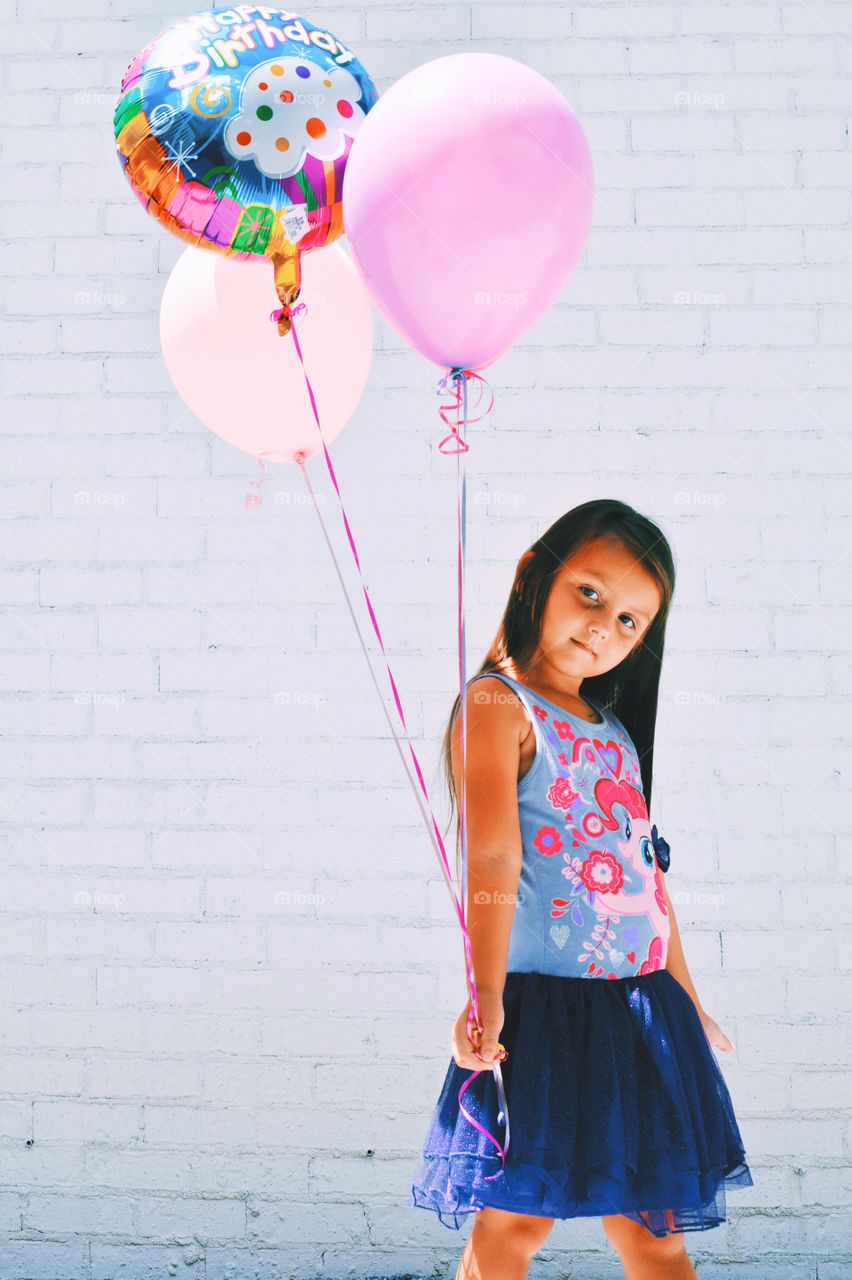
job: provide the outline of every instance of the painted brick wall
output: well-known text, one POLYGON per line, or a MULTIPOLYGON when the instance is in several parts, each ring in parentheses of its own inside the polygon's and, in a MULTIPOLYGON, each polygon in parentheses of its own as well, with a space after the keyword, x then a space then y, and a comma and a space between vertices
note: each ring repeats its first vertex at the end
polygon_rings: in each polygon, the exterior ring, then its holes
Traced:
MULTIPOLYGON (((463 1238, 405 1203, 413 1165, 448 1059, 449 1028, 465 997, 458 928, 300 475, 278 466, 259 511, 243 508, 254 465, 195 422, 172 390, 158 347, 158 299, 183 247, 143 213, 119 171, 110 127, 117 86, 131 55, 174 16, 149 0, 2 0, 2 342, 4 353, 0 705, 0 830, 4 876, 0 938, 0 1272, 1 1280, 453 1276, 463 1238)), ((489 374, 496 407, 471 436, 468 663, 477 665, 496 627, 518 555, 559 513, 593 496, 616 495, 652 515, 672 539, 679 569, 658 733, 654 815, 674 850, 669 881, 701 999, 739 1047, 723 1062, 757 1185, 730 1197, 728 1224, 688 1239, 703 1280, 842 1280, 852 1267, 849 1015, 852 1006, 849 743, 850 447, 852 10, 846 3, 341 4, 305 13, 353 45, 381 89, 421 62, 468 47, 515 55, 551 78, 580 112, 595 158, 599 198, 586 254, 559 302, 489 374)), ((367 394, 332 450, 411 731, 443 816, 437 747, 455 687, 455 462, 437 452, 436 373, 377 317, 377 349, 367 394)), ((530 1272, 537 1280, 605 1280, 622 1275, 596 1219, 559 1223, 530 1272)), ((371 635, 324 465, 310 466, 366 635, 371 635)))

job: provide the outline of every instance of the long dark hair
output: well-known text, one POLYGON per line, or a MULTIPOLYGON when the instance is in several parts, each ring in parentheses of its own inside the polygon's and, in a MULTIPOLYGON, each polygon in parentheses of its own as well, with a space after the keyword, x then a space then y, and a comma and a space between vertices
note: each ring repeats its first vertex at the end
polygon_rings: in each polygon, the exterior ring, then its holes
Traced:
MULTIPOLYGON (((639 560, 661 590, 661 603, 653 621, 640 642, 621 663, 606 673, 584 679, 580 688, 609 709, 622 721, 636 747, 646 802, 650 814, 655 726, 667 619, 675 584, 675 567, 670 544, 657 525, 625 503, 615 499, 595 499, 574 507, 561 517, 532 544, 528 559, 521 558, 498 631, 476 675, 492 671, 505 671, 509 663, 522 672, 538 650, 543 616, 554 578, 566 560, 588 542, 599 537, 617 538, 639 560)), ((461 703, 457 693, 442 744, 444 771, 450 798, 451 816, 447 827, 459 816, 452 764, 453 721, 461 703)), ((456 872, 460 881, 460 831, 456 826, 456 872)))

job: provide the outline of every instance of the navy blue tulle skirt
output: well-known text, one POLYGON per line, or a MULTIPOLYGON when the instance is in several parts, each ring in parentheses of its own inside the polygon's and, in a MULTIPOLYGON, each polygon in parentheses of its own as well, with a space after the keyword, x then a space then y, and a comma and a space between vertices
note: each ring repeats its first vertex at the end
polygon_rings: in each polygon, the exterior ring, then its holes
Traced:
MULTIPOLYGON (((510 971, 503 992, 505 1020, 500 1039, 510 1055, 501 1065, 510 1125, 510 1141, 504 1169, 497 1148, 460 1112, 457 1093, 472 1072, 450 1063, 412 1183, 410 1206, 433 1210, 444 1225, 457 1230, 466 1216, 488 1206, 520 1213, 559 1218, 622 1214, 647 1227, 655 1236, 712 1228, 725 1221, 725 1189, 753 1185, 728 1088, 690 996, 667 969, 609 981, 510 971)), ((485 1068, 465 1091, 462 1104, 501 1144, 506 1144, 493 1069, 485 1068)))

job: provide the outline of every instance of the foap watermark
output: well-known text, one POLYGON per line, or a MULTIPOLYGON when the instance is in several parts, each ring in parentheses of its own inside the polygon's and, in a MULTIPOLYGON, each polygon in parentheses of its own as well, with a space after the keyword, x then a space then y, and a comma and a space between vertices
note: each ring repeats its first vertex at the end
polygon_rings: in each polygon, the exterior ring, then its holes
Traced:
POLYGON ((313 93, 294 93, 288 90, 283 92, 279 95, 281 101, 289 103, 294 102, 298 105, 318 106, 322 107, 325 103, 327 97, 323 94, 313 93))
POLYGON ((326 902, 326 896, 318 892, 309 892, 297 890, 279 890, 273 894, 273 903, 277 906, 320 906, 326 902))
POLYGON ((299 490, 292 491, 278 490, 273 494, 273 502, 278 505, 322 505, 326 500, 327 495, 323 493, 310 494, 299 490))
POLYGON ((90 691, 78 691, 73 696, 73 702, 77 705, 100 705, 116 707, 123 706, 126 701, 126 694, 118 693, 90 691))
POLYGON ((113 106, 115 101, 115 95, 99 90, 90 91, 78 90, 72 95, 72 100, 75 105, 86 106, 113 106))
POLYGON ((521 493, 517 493, 496 491, 489 492, 485 491, 477 491, 474 495, 474 503, 480 505, 520 505, 524 503, 526 499, 525 495, 521 493))
POLYGON ((704 293, 698 290, 680 290, 673 295, 673 301, 675 305, 724 305, 726 301, 726 295, 704 293))
POLYGON ((121 293, 106 293, 94 290, 77 290, 73 296, 73 305, 81 307, 85 306, 96 307, 103 309, 116 309, 124 306, 126 302, 126 296, 121 293))
POLYGON ((673 101, 676 106, 711 108, 716 109, 726 104, 726 94, 713 94, 701 92, 681 92, 673 94, 673 101))
POLYGON ((479 891, 474 894, 473 899, 474 903, 480 905, 497 905, 518 904, 524 901, 523 893, 510 893, 494 891, 479 891))
POLYGON ((497 91, 483 89, 476 92, 473 96, 473 102, 479 105, 500 105, 519 106, 527 101, 527 95, 521 92, 497 91))
POLYGON ((474 305, 522 307, 527 303, 527 295, 519 293, 505 293, 498 291, 479 290, 474 295, 474 305))
POLYGON ((726 495, 721 492, 712 492, 679 490, 674 493, 674 503, 678 505, 723 505, 726 501, 726 495))
POLYGON ((671 699, 675 705, 712 706, 721 706, 726 700, 725 695, 702 690, 681 690, 674 693, 671 699))
POLYGON ((679 905, 707 905, 720 907, 726 902, 726 894, 722 892, 708 892, 688 890, 677 890, 670 895, 673 901, 679 905))
POLYGON ((73 501, 75 505, 97 506, 108 507, 122 507, 126 501, 126 495, 118 492, 111 493, 94 490, 90 491, 78 490, 73 494, 73 501))
POLYGON ((321 705, 327 701, 327 696, 323 694, 298 691, 279 690, 274 693, 273 698, 274 705, 321 705))
POLYGON ((479 687, 473 689, 473 699, 474 703, 490 704, 489 703, 501 704, 505 703, 509 704, 518 702, 515 696, 501 681, 502 689, 492 693, 479 687))
POLYGON ((125 894, 107 893, 101 891, 79 890, 73 896, 73 902, 75 906, 101 908, 115 908, 123 906, 126 900, 125 894))

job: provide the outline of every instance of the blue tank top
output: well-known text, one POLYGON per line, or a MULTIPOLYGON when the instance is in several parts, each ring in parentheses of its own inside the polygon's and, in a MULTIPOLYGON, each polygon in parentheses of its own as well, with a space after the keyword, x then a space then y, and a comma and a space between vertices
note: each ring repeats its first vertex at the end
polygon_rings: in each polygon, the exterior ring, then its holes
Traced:
POLYGON ((529 714, 535 734, 536 754, 517 790, 523 857, 506 971, 537 972, 562 976, 614 979, 647 973, 665 967, 670 933, 670 922, 642 787, 640 767, 633 742, 618 716, 591 697, 582 695, 603 719, 597 725, 538 695, 520 681, 492 670, 467 682, 496 676, 512 689, 529 714))

